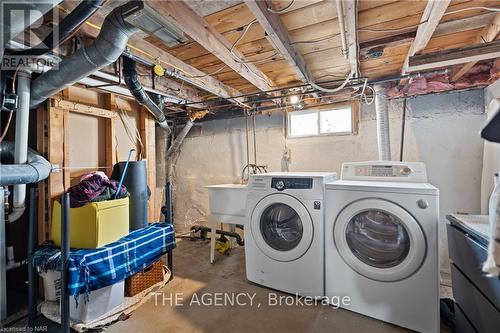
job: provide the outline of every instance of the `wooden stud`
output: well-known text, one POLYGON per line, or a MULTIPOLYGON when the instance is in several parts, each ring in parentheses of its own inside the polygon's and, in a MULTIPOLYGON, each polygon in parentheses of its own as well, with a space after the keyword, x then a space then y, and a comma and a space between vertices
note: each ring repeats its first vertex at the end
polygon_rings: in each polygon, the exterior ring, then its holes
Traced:
MULTIPOLYGON (((483 42, 486 43, 493 41, 497 37, 500 32, 500 13, 497 13, 492 20, 489 25, 485 27, 482 34, 478 37, 476 42, 479 43, 483 42)), ((465 74, 478 62, 473 61, 468 63, 467 63, 456 72, 452 77, 452 81, 455 82, 461 78, 465 74)))
POLYGON ((140 114, 140 122, 139 126, 141 139, 144 147, 143 156, 147 161, 147 176, 148 182, 151 192, 151 196, 148 202, 148 212, 149 222, 154 222, 159 220, 159 213, 155 210, 156 190, 156 155, 155 132, 155 122, 149 112, 145 109, 141 107, 140 114))

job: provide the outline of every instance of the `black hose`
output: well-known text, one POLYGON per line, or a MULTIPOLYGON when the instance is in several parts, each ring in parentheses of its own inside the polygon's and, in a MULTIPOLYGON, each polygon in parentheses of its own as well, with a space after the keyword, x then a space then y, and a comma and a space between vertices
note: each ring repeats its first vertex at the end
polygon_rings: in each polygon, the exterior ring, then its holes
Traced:
MULTIPOLYGON (((196 233, 200 231, 201 233, 206 234, 207 232, 211 232, 213 234, 219 234, 221 235, 235 238, 238 245, 243 246, 244 246, 244 242, 240 235, 238 233, 215 229, 217 230, 213 231, 212 232, 211 228, 203 226, 197 225, 190 227, 191 231, 196 233)), ((215 235, 211 236, 215 238, 215 235)))
POLYGON ((100 9, 104 1, 105 0, 84 0, 59 23, 56 40, 57 44, 54 44, 54 30, 38 45, 36 47, 29 49, 20 51, 15 53, 17 55, 41 55, 53 49, 67 40, 80 28, 82 24, 90 18, 96 11, 100 9))
POLYGON ((154 116, 161 127, 168 132, 170 131, 166 118, 163 112, 160 108, 151 98, 146 92, 138 79, 135 60, 125 56, 123 56, 123 70, 124 81, 128 88, 130 92, 138 102, 146 107, 150 113, 154 116))

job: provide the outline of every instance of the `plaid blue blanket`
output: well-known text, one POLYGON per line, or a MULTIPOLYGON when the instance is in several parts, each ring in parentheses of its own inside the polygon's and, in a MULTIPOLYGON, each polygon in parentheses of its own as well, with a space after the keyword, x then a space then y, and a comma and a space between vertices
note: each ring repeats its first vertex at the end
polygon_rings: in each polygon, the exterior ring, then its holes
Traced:
MULTIPOLYGON (((70 252, 69 261, 69 294, 77 298, 81 294, 87 295, 91 291, 111 285, 124 279, 142 270, 154 262, 162 255, 176 246, 173 225, 165 223, 156 223, 135 231, 115 242, 98 249, 75 249, 70 252)), ((43 247, 34 254, 32 264, 36 266, 39 271, 56 270, 60 271, 61 263, 61 254, 59 248, 49 247, 43 247)))

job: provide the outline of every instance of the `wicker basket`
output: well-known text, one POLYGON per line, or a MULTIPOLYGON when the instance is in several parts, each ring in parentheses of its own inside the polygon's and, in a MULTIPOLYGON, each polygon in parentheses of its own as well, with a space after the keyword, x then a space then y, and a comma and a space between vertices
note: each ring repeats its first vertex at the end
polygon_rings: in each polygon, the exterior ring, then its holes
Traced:
POLYGON ((159 282, 163 281, 164 275, 163 268, 163 264, 160 260, 147 267, 141 272, 137 273, 130 277, 125 280, 125 296, 130 297, 134 296, 154 285, 159 282))

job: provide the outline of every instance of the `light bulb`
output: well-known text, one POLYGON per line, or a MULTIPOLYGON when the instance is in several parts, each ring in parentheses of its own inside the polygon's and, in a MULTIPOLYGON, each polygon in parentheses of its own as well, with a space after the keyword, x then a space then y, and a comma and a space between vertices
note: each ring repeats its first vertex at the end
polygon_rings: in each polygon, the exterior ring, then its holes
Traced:
POLYGON ((290 102, 291 104, 295 104, 299 103, 300 100, 298 95, 294 95, 290 96, 290 102))

